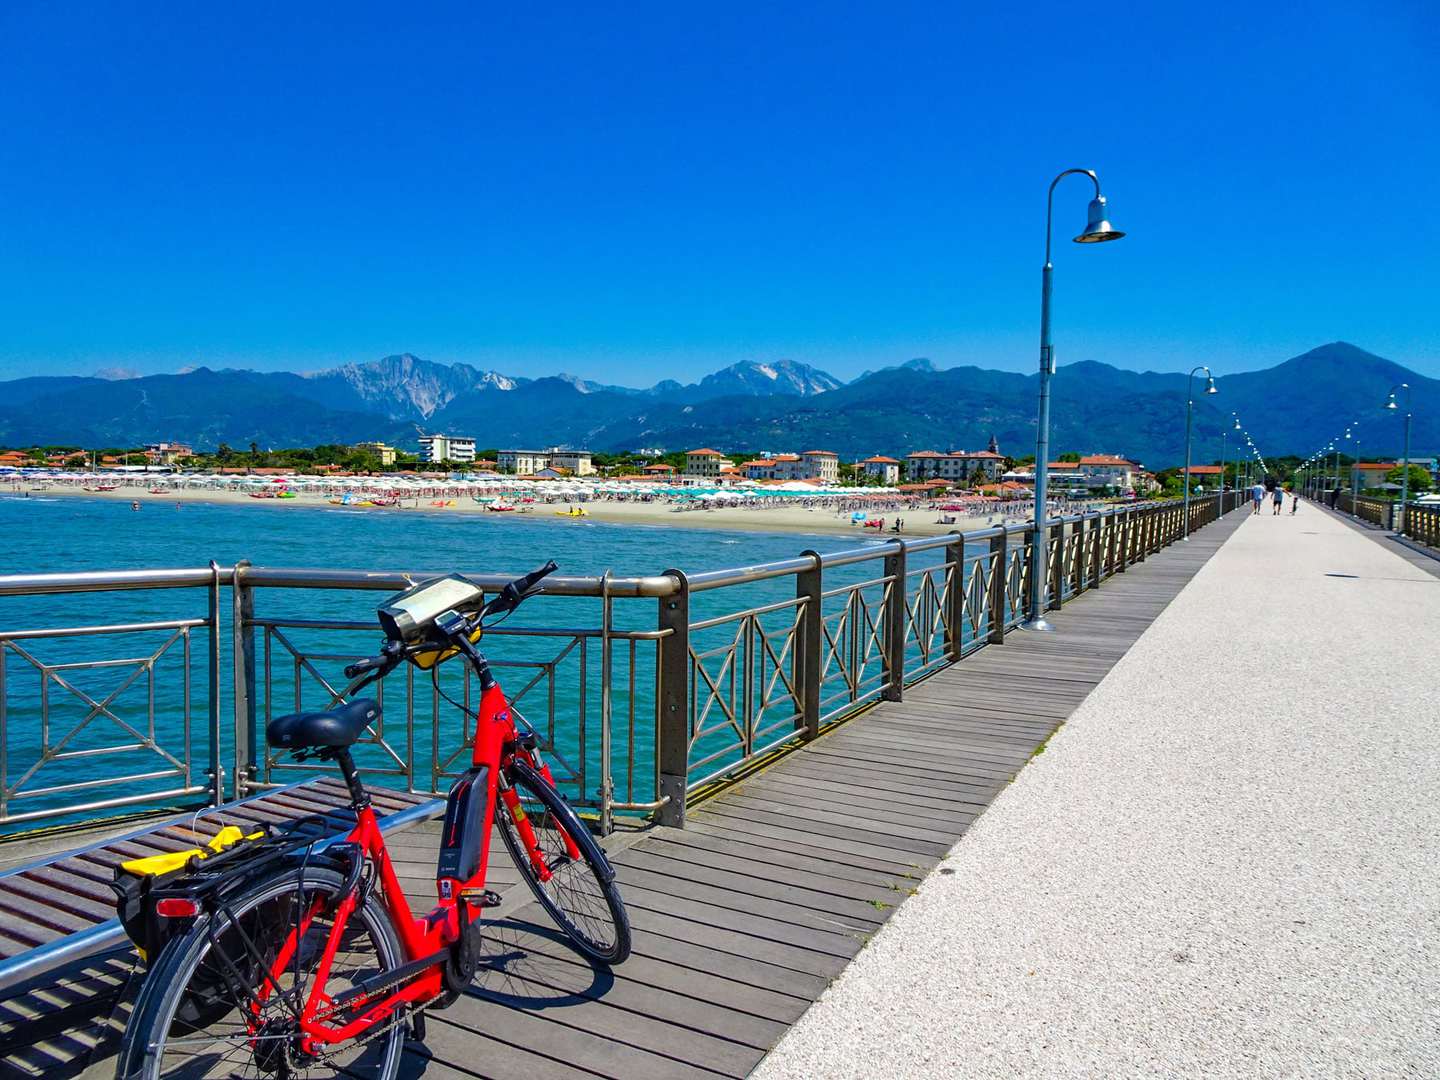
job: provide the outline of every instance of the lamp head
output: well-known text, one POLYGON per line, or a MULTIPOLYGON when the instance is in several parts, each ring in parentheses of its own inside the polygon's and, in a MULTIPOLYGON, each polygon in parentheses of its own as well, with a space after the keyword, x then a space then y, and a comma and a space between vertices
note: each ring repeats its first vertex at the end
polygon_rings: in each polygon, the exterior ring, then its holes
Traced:
POLYGON ((1398 408, 1393 392, 1389 396, 1389 400, 1385 408, 1389 410, 1397 410, 1398 408))
POLYGON ((1093 243, 1117 240, 1123 237, 1126 233, 1115 229, 1107 219, 1107 205, 1104 195, 1098 195, 1089 203, 1086 227, 1082 233, 1074 238, 1075 243, 1093 243))
POLYGON ((1213 377, 1208 377, 1206 394, 1214 394, 1218 392, 1213 377))

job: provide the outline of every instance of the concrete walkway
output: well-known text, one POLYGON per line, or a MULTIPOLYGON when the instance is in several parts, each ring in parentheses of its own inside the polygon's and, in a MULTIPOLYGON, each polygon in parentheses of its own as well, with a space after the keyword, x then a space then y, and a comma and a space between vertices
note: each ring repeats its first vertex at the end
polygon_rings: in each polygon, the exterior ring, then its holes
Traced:
POLYGON ((758 1069, 760 1078, 860 1076, 1103 1077, 1440 1076, 1440 687, 1434 661, 1440 641, 1440 581, 1311 505, 1293 517, 1258 516, 1244 523, 1053 738, 758 1069))

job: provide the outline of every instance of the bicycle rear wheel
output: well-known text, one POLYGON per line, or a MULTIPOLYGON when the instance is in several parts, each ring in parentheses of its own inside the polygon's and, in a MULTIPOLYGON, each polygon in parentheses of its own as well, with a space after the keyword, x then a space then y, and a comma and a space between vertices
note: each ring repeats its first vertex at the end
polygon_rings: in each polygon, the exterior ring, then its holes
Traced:
POLYGON ((631 933, 627 915, 614 880, 614 872, 602 850, 571 807, 540 774, 524 762, 517 761, 511 766, 510 779, 522 805, 522 813, 534 832, 537 848, 546 871, 545 880, 534 863, 516 820, 503 799, 497 801, 496 817, 501 837, 520 872, 543 907, 582 953, 605 964, 620 964, 630 955, 631 933), (572 858, 566 836, 572 840, 581 858, 572 858))
MULTIPOLYGON (((392 1080, 398 1071, 405 1035, 403 1019, 365 1041, 341 1045, 317 1057, 302 1053, 297 1038, 296 1016, 308 993, 333 921, 334 901, 342 889, 341 876, 329 870, 309 868, 285 873, 258 884, 222 912, 200 917, 191 929, 167 946, 148 975, 128 1025, 117 1063, 117 1080, 259 1080, 278 1076, 303 1080, 344 1075, 392 1080), (272 982, 270 974, 284 944, 307 912, 311 918, 290 961, 272 982)), ((332 997, 363 979, 400 965, 401 947, 384 907, 372 896, 352 911, 324 989, 332 997)))

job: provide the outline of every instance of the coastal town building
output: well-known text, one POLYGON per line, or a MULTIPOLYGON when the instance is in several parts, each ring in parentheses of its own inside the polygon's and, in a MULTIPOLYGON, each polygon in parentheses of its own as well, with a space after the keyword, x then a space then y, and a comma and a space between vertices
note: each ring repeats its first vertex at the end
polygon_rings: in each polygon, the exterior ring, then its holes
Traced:
POLYGON ((1362 462, 1353 466, 1359 486, 1361 490, 1380 487, 1388 482, 1388 476, 1391 471, 1400 468, 1400 462, 1396 460, 1387 462, 1362 462))
MULTIPOLYGON (((1088 478, 1076 462, 1063 462, 1057 461, 1047 463, 1048 478, 1047 483, 1050 491, 1057 494, 1087 495, 1090 486, 1088 478)), ((1002 481, 1034 484, 1034 473, 1032 469, 1021 473, 1006 472, 1002 476, 1002 481)))
POLYGON ((500 471, 525 476, 542 474, 544 469, 553 468, 561 475, 582 476, 596 475, 592 452, 585 450, 567 449, 552 447, 545 450, 499 450, 497 457, 497 466, 500 471))
POLYGON ((474 438, 436 434, 420 436, 419 441, 422 460, 426 462, 473 462, 476 457, 476 442, 474 438))
POLYGON ((549 463, 551 467, 563 470, 574 476, 585 476, 592 475, 596 472, 592 460, 592 453, 587 450, 577 450, 554 448, 549 453, 549 463))
POLYGON ((386 468, 391 467, 395 464, 397 456, 397 449, 379 441, 368 441, 355 444, 355 449, 358 451, 371 453, 379 459, 381 466, 386 468))
POLYGON ((520 475, 533 475, 550 466, 551 458, 548 451, 538 450, 511 449, 498 451, 496 462, 499 472, 520 475))
POLYGON ((820 450, 809 450, 802 453, 804 475, 799 479, 813 479, 832 484, 838 481, 839 456, 835 452, 820 450))
MULTIPOLYGON (((1192 464, 1188 469, 1193 491, 1198 487, 1204 490, 1211 490, 1221 482, 1222 467, 1218 465, 1198 464, 1192 464)), ((1181 474, 1183 478, 1187 470, 1182 469, 1181 474)))
POLYGON ((177 442, 158 442, 145 444, 145 455, 150 464, 161 465, 173 465, 183 458, 195 456, 192 447, 188 444, 177 442))
POLYGON ((994 483, 1003 471, 1004 457, 995 451, 952 451, 944 453, 927 450, 908 454, 905 461, 907 478, 917 482, 929 479, 941 479, 958 484, 994 483))
POLYGON ((876 455, 856 463, 857 470, 872 478, 877 479, 885 486, 895 486, 899 481, 901 462, 897 459, 881 455, 876 455))
POLYGON ((675 467, 666 463, 656 463, 643 467, 642 472, 642 479, 669 480, 676 477, 677 471, 675 467))
POLYGON ((1097 454, 1082 456, 1078 463, 1080 471, 1086 478, 1091 487, 1113 487, 1119 489, 1129 489, 1134 486, 1136 475, 1140 470, 1140 465, 1125 458, 1113 455, 1097 454))
POLYGON ((686 452, 686 462, 683 475, 689 479, 719 481, 722 469, 734 468, 734 462, 712 448, 700 448, 686 452))
POLYGON ((737 470, 746 478, 753 480, 791 481, 812 480, 824 483, 834 483, 838 481, 839 455, 831 451, 812 450, 799 454, 771 454, 742 463, 737 470))

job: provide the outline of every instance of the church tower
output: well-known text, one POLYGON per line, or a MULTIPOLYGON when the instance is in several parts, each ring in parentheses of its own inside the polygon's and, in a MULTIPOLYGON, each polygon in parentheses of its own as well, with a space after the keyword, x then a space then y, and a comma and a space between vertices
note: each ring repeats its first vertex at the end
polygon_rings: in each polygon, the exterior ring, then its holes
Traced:
POLYGON ((998 443, 994 434, 992 432, 987 448, 990 453, 998 454, 998 443))

